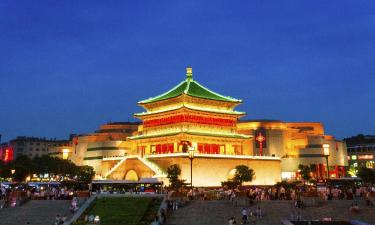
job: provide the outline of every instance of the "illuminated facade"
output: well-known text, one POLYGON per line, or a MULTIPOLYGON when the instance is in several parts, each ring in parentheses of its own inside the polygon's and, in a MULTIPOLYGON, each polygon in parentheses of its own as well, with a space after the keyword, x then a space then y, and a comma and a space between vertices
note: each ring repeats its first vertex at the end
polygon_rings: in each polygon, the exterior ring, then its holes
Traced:
POLYGON ((30 158, 39 157, 43 155, 50 155, 54 156, 63 157, 63 151, 67 159, 68 159, 67 153, 71 153, 71 140, 61 140, 31 137, 20 136, 10 141, 9 144, 14 150, 14 158, 23 155, 30 157, 30 158))
POLYGON ((346 176, 345 170, 348 165, 346 147, 345 143, 339 140, 335 140, 333 136, 325 134, 323 124, 314 122, 303 122, 293 123, 280 121, 264 120, 251 120, 247 121, 239 121, 237 125, 239 132, 250 135, 254 135, 253 148, 253 154, 257 155, 260 154, 262 148, 263 155, 276 156, 281 158, 282 179, 292 179, 296 178, 299 164, 308 165, 311 167, 314 177, 319 178, 326 178, 327 168, 323 145, 328 145, 328 162, 330 177, 338 178, 346 176), (258 139, 259 135, 263 136, 263 143, 259 143, 258 139))
POLYGON ((349 162, 349 166, 356 168, 360 167, 375 168, 375 136, 373 135, 357 135, 357 136, 346 138, 345 141, 347 145, 348 158, 349 162))
MULTIPOLYGON (((83 135, 76 137, 72 149, 72 161, 80 165, 84 164, 93 166, 97 174, 97 179, 118 179, 135 180, 154 177, 166 181, 166 169, 173 164, 180 164, 182 171, 181 178, 190 181, 190 162, 188 150, 194 149, 193 172, 193 186, 218 186, 233 175, 234 168, 238 165, 247 165, 255 171, 255 178, 252 183, 256 185, 272 185, 281 180, 282 176, 286 178, 294 178, 299 163, 324 165, 321 156, 322 144, 330 143, 333 148, 341 143, 324 134, 323 128, 320 123, 286 123, 278 121, 240 121, 245 114, 234 109, 243 101, 230 97, 221 95, 206 88, 193 79, 192 68, 187 68, 186 79, 170 90, 158 96, 137 102, 146 111, 133 115, 143 123, 115 123, 103 125, 99 131, 88 135, 83 135)), ((346 161, 337 156, 333 151, 330 160, 333 166, 345 166, 346 161)), ((324 167, 320 168, 317 175, 323 176, 324 167)), ((346 146, 338 146, 344 149, 346 146)))

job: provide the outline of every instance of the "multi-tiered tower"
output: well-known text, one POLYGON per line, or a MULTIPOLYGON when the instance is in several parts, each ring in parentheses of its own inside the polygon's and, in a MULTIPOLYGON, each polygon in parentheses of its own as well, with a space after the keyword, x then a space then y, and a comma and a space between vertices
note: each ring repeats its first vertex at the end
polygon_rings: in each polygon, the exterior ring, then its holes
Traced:
POLYGON ((130 138, 136 142, 138 151, 142 156, 147 155, 169 155, 177 153, 183 153, 187 150, 186 146, 194 147, 196 154, 205 155, 239 155, 250 154, 249 150, 244 149, 244 141, 248 140, 250 136, 237 133, 236 126, 237 120, 246 113, 234 111, 234 108, 243 101, 228 96, 224 96, 210 90, 203 86, 193 79, 192 68, 186 68, 186 79, 170 90, 160 95, 138 102, 140 106, 146 109, 146 112, 138 113, 134 115, 143 121, 143 126, 140 127, 139 134, 130 138))

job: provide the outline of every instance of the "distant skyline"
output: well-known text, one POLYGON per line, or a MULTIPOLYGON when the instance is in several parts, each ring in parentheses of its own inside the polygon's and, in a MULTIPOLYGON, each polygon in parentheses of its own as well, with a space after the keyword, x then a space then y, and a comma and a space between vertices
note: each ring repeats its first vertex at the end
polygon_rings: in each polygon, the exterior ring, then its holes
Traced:
POLYGON ((262 1, 135 1, 37 1, 22 1, 2 0, 0 4, 0 131, 4 142, 21 135, 54 138, 66 138, 72 133, 91 133, 102 124, 111 121, 135 121, 132 113, 144 111, 136 102, 169 90, 185 78, 185 66, 193 66, 194 79, 215 92, 244 100, 238 109, 247 113, 246 119, 271 119, 287 121, 300 121, 323 122, 326 133, 340 139, 360 133, 375 134, 375 1, 262 1))

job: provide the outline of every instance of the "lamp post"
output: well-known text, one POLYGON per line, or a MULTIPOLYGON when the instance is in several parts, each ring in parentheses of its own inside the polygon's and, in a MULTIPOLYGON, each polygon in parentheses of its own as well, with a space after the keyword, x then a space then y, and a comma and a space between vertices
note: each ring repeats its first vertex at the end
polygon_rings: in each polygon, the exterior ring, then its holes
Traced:
POLYGON ((327 171, 327 179, 329 179, 329 166, 328 162, 329 152, 330 145, 328 144, 323 144, 324 155, 326 159, 327 171))
POLYGON ((190 170, 191 174, 191 189, 193 189, 192 178, 192 164, 194 157, 194 153, 195 149, 192 145, 190 148, 189 146, 189 155, 191 171, 190 170))

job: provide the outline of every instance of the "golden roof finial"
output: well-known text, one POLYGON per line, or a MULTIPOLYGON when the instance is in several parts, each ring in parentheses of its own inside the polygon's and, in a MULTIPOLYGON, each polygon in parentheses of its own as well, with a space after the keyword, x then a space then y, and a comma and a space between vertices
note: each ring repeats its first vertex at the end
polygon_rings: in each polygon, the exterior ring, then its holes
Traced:
POLYGON ((193 67, 189 66, 187 67, 186 68, 186 75, 188 79, 192 79, 193 74, 192 73, 192 68, 193 67))

